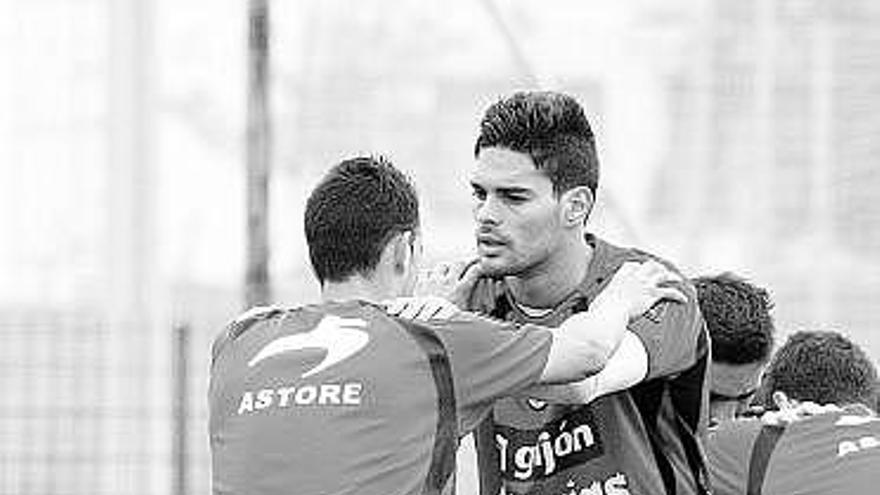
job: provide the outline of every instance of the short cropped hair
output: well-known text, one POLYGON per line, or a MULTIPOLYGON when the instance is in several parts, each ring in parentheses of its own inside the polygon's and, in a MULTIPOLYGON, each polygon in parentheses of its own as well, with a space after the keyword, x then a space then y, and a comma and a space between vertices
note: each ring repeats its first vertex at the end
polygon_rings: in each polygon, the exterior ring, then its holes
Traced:
POLYGON ((770 313, 773 304, 767 291, 731 273, 724 273, 719 275, 698 277, 692 280, 697 291, 698 303, 712 341, 712 359, 716 362, 737 365, 766 362, 770 355, 773 345, 774 323, 770 313))
POLYGON ((791 335, 782 347, 778 349, 767 368, 763 377, 759 396, 766 407, 772 407, 772 392, 783 391, 788 397, 801 401, 811 401, 821 404, 832 404, 842 405, 860 403, 872 408, 876 406, 877 384, 877 371, 872 361, 859 346, 838 332, 830 331, 801 331, 791 335))
POLYGON ((599 165, 593 132, 581 106, 573 97, 562 93, 547 91, 518 92, 491 105, 486 111, 482 120, 474 151, 477 158, 484 148, 499 147, 529 155, 537 168, 547 174, 553 186, 554 193, 558 195, 578 186, 587 186, 594 196, 598 185, 599 165))
POLYGON ((308 198, 305 213, 305 230, 312 266, 319 281, 341 282, 356 274, 369 275, 377 266, 384 248, 395 234, 417 230, 419 225, 419 211, 417 194, 410 179, 385 158, 360 156, 343 161, 329 170, 308 198))

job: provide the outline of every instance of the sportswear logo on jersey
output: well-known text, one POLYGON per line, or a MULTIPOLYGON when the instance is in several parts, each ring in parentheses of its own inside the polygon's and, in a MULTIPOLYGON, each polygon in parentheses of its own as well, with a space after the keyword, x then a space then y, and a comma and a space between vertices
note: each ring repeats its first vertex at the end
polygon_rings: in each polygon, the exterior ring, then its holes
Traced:
POLYGON ((547 407, 547 402, 539 399, 532 398, 528 398, 527 401, 528 405, 534 410, 538 411, 542 410, 547 407))
POLYGON ((305 378, 324 370, 350 357, 362 349, 369 341, 369 334, 361 329, 368 325, 364 320, 326 315, 315 328, 307 332, 278 338, 266 345, 248 362, 248 366, 252 367, 265 359, 285 353, 305 349, 323 349, 327 351, 322 361, 316 366, 301 376, 305 378))
POLYGON ((540 481, 551 477, 555 474, 598 457, 604 453, 603 443, 590 407, 584 406, 568 412, 535 430, 521 430, 498 424, 494 427, 495 441, 499 454, 501 476, 504 480, 515 483, 540 481))

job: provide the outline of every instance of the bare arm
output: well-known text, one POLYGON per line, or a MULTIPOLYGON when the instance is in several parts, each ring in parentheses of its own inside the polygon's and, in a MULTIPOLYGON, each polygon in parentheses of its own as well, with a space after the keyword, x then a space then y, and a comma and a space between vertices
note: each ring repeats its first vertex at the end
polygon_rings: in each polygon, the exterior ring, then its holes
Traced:
MULTIPOLYGON (((596 374, 604 369, 626 333, 626 328, 630 320, 641 315, 662 299, 685 302, 685 295, 676 289, 662 285, 681 278, 655 261, 642 262, 626 262, 615 274, 611 282, 596 298, 588 311, 574 314, 565 321, 553 334, 554 338, 541 380, 544 384, 564 383, 583 379, 596 374)), ((627 352, 637 353, 638 347, 630 340, 627 352)), ((616 383, 618 379, 602 378, 609 384, 616 383)), ((643 360, 647 369, 647 357, 643 360)), ((628 372, 626 382, 631 380, 628 372)), ((636 374, 638 368, 630 374, 636 374)))
MULTIPOLYGON (((685 303, 687 297, 679 290, 666 284, 675 281, 681 281, 681 277, 654 261, 623 263, 605 288, 594 300, 588 311, 574 314, 554 330, 552 344, 539 382, 546 384, 566 383, 585 379, 604 369, 623 338, 630 320, 639 317, 662 299, 685 303)), ((448 299, 440 297, 401 298, 387 303, 387 312, 407 319, 428 320, 445 319, 458 310, 450 301, 461 298, 461 294, 468 294, 479 276, 479 266, 461 264, 455 269, 434 270, 441 276, 431 276, 439 290, 432 291, 447 294, 448 299)), ((641 380, 647 368, 647 357, 639 339, 632 334, 627 340, 624 356, 616 366, 598 382, 604 388, 641 380), (623 358, 635 356, 635 363, 626 363, 623 358)), ((553 392, 582 397, 589 395, 582 390, 578 392, 574 387, 553 392)), ((593 382, 582 384, 582 387, 591 387, 593 382)))
POLYGON ((530 397, 556 403, 579 404, 586 404, 599 397, 626 389, 640 382, 646 376, 648 367, 648 359, 646 351, 640 339, 632 332, 626 330, 618 347, 611 356, 603 369, 596 374, 584 380, 558 385, 541 385, 530 388, 524 393, 530 397))

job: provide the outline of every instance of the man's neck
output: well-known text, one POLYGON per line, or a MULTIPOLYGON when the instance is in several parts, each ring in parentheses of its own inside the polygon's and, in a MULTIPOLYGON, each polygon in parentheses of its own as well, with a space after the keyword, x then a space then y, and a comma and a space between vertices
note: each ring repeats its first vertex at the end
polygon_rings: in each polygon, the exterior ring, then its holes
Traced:
POLYGON ((342 282, 327 282, 322 286, 321 295, 321 299, 324 303, 338 301, 360 300, 372 302, 379 302, 385 299, 392 297, 391 291, 374 281, 358 276, 354 276, 342 282))
POLYGON ((541 265, 526 273, 510 277, 506 279, 515 300, 520 304, 536 308, 546 308, 555 306, 561 302, 580 285, 586 275, 593 253, 593 248, 586 241, 583 236, 564 245, 541 265))

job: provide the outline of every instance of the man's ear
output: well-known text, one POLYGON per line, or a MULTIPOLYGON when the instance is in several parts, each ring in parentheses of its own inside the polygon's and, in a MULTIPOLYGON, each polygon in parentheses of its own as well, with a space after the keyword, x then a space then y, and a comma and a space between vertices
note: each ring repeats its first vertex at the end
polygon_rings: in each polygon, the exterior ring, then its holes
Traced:
POLYGON ((563 223, 567 226, 583 226, 589 216, 594 204, 594 196, 588 187, 584 186, 578 186, 567 191, 562 195, 561 199, 563 206, 563 223))
POLYGON ((389 243, 389 248, 391 249, 392 263, 395 272, 399 274, 403 274, 411 262, 413 254, 413 232, 409 231, 405 231, 394 235, 389 243))

